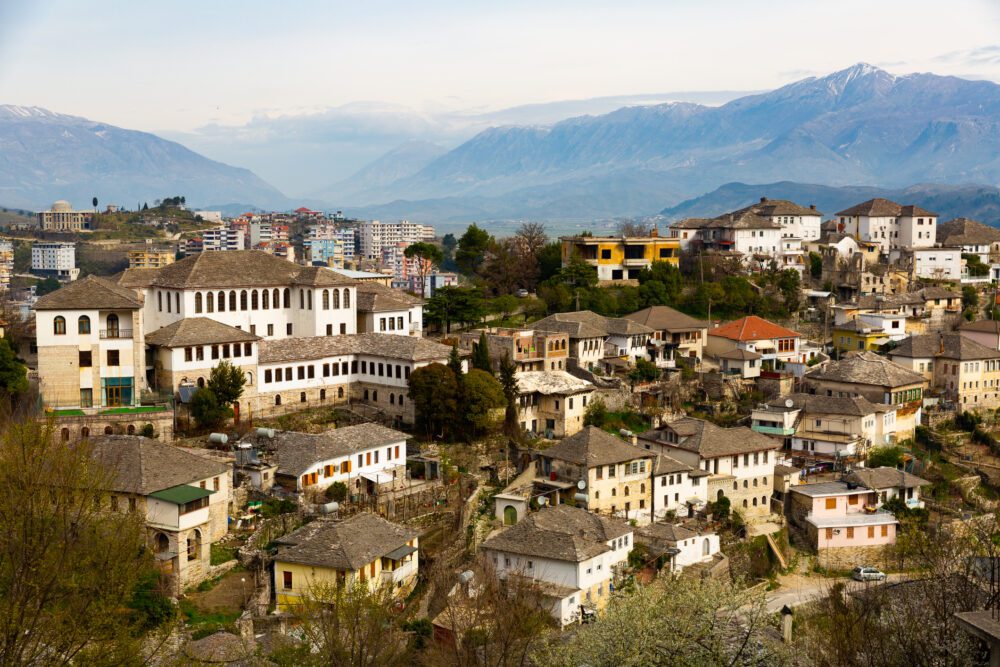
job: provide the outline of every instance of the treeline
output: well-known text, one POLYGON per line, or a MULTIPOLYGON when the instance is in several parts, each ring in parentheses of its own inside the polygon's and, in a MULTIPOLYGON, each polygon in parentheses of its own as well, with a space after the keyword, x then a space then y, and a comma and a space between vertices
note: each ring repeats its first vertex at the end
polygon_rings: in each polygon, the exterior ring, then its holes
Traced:
POLYGON ((560 242, 550 241, 540 223, 526 223, 510 238, 497 240, 473 223, 459 239, 447 234, 443 242, 443 267, 455 269, 466 278, 466 286, 441 288, 427 303, 424 319, 449 331, 453 324, 465 326, 480 322, 489 314, 499 315, 502 321, 516 311, 528 320, 559 312, 590 310, 606 316, 621 316, 649 306, 666 305, 696 317, 719 319, 729 319, 747 314, 783 319, 799 309, 800 303, 800 275, 793 269, 782 269, 773 261, 754 267, 757 271, 751 280, 742 263, 731 258, 682 253, 678 266, 658 261, 640 272, 636 285, 598 285, 597 269, 578 257, 571 257, 563 267, 560 242), (519 290, 537 293, 537 298, 515 298, 519 290))

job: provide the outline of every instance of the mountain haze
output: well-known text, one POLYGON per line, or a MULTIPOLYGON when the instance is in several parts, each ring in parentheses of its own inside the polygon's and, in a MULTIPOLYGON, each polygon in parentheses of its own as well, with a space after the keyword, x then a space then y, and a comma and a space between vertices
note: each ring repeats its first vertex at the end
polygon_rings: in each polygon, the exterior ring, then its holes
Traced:
POLYGON ((260 206, 285 207, 289 202, 282 194, 250 171, 210 160, 180 145, 148 133, 128 130, 74 116, 60 114, 36 107, 0 105, 0 202, 7 206, 39 210, 63 198, 80 208, 89 207, 92 197, 97 196, 101 203, 116 203, 127 206, 168 196, 184 194, 190 206, 206 205, 215 202, 250 201, 260 206))

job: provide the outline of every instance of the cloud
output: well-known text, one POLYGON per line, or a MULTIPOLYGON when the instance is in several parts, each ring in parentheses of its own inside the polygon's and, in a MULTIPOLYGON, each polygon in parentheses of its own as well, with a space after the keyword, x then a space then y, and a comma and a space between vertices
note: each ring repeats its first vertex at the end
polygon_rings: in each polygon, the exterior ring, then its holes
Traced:
POLYGON ((1000 66, 1000 45, 987 45, 964 50, 951 51, 934 57, 932 61, 941 63, 962 65, 972 67, 993 67, 1000 66))

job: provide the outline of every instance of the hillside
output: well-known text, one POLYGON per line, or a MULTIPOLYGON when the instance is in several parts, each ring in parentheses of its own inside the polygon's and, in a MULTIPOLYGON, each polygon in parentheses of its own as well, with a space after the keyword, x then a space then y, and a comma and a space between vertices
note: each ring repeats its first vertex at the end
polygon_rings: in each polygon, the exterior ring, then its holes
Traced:
MULTIPOLYGON (((407 200, 416 216, 447 201, 450 208, 472 211, 482 208, 482 198, 516 198, 529 187, 534 198, 580 211, 589 208, 589 201, 600 200, 602 208, 623 215, 650 213, 728 182, 816 182, 839 186, 868 182, 883 188, 902 188, 914 183, 1000 183, 1000 84, 927 74, 895 75, 869 65, 860 64, 825 77, 805 79, 770 92, 742 97, 717 107, 680 103, 624 108, 608 114, 575 118, 547 126, 511 126, 488 129, 429 163, 420 170, 369 193, 366 199, 379 195, 382 201, 407 200), (649 206, 644 187, 652 179, 665 186, 659 205, 649 206), (632 184, 620 178, 630 173, 643 177, 632 184)), ((517 204, 488 206, 489 213, 524 218, 555 207, 517 204)))
POLYGON ((775 183, 755 185, 740 183, 729 183, 711 192, 662 210, 660 214, 671 220, 693 217, 711 217, 746 206, 764 196, 774 199, 789 199, 803 205, 815 204, 828 220, 836 212, 875 197, 882 197, 906 204, 915 204, 939 214, 941 221, 963 216, 1000 227, 1000 189, 988 186, 924 184, 895 189, 866 186, 849 186, 837 187, 784 181, 775 183))
POLYGON ((164 140, 152 134, 124 129, 78 117, 59 114, 35 107, 0 105, 0 200, 8 206, 37 210, 48 207, 56 199, 65 199, 82 208, 95 195, 104 203, 114 202, 128 205, 153 199, 164 192, 182 192, 194 206, 212 202, 251 201, 266 207, 284 207, 289 203, 281 193, 249 171, 210 160, 174 142, 164 140))

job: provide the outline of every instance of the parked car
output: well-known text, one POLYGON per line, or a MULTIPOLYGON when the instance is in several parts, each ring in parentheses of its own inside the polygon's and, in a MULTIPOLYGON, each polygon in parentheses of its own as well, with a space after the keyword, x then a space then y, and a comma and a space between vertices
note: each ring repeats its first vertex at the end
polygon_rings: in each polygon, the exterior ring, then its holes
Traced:
POLYGON ((857 566, 852 572, 852 579, 859 581, 884 581, 886 578, 886 574, 873 567, 857 566))
POLYGON ((524 298, 528 296, 529 296, 529 291, 526 289, 521 288, 523 289, 518 289, 516 292, 516 296, 520 298, 524 298))

